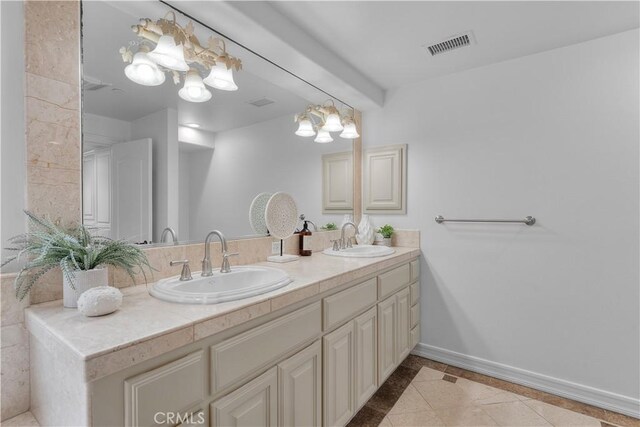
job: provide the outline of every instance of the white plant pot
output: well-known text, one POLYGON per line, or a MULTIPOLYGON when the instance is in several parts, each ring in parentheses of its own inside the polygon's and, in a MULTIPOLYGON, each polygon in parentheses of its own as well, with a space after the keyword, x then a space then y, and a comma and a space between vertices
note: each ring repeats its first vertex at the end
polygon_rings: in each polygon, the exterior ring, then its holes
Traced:
POLYGON ((392 244, 392 238, 384 238, 377 240, 373 243, 376 245, 386 246, 390 247, 392 244))
POLYGON ((74 287, 72 287, 67 278, 64 276, 63 289, 63 303, 65 308, 77 308, 77 301, 82 293, 89 289, 100 286, 108 286, 108 268, 97 268, 99 269, 87 270, 78 270, 74 271, 74 287))

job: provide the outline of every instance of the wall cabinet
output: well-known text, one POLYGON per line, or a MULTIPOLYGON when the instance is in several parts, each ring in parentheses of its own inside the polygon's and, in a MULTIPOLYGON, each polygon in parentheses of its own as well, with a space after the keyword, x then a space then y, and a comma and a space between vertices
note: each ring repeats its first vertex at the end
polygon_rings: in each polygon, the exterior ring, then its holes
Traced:
POLYGON ((364 212, 376 214, 406 214, 406 183, 407 179, 406 170, 406 145, 392 145, 394 146, 377 147, 366 150, 363 157, 363 190, 364 212))
POLYGON ((353 209, 353 155, 352 151, 338 153, 326 154, 322 156, 322 205, 324 214, 351 213, 353 209))

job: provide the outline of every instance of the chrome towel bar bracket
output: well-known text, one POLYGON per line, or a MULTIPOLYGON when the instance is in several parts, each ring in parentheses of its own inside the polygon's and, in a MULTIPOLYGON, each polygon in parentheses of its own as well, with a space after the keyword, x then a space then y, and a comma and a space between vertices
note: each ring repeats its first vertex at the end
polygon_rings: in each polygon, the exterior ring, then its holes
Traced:
POLYGON ((444 222, 465 222, 488 223, 522 223, 531 226, 535 224, 536 220, 533 216, 528 216, 523 219, 509 220, 511 219, 445 219, 443 216, 439 215, 435 217, 435 221, 440 224, 444 222))

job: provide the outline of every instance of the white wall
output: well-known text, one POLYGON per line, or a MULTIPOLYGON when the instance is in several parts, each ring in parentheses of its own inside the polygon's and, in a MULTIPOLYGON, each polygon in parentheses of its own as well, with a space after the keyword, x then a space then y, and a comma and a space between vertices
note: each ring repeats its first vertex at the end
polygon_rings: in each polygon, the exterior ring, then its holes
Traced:
POLYGON ((340 223, 342 215, 322 215, 322 167, 321 154, 326 153, 349 151, 353 148, 351 142, 340 138, 329 144, 315 144, 312 138, 304 138, 294 135, 295 127, 292 116, 288 115, 245 127, 217 133, 214 151, 204 150, 191 153, 191 192, 190 239, 203 239, 208 231, 219 227, 227 236, 241 236, 253 233, 249 224, 249 207, 254 197, 261 192, 285 191, 291 194, 296 201, 299 213, 303 213, 318 226, 331 221, 340 223))
POLYGON ((158 242, 162 231, 166 227, 173 227, 180 236, 179 223, 179 157, 177 111, 173 109, 164 109, 132 122, 132 139, 152 138, 153 174, 152 172, 153 192, 153 240, 158 242))
POLYGON ((83 148, 86 152, 88 145, 96 144, 107 145, 115 143, 130 141, 132 138, 132 124, 129 122, 89 113, 83 113, 82 123, 83 141, 83 148))
POLYGON ((433 356, 457 357, 469 366, 499 367, 496 363, 533 372, 532 382, 539 387, 545 374, 564 393, 577 383, 574 396, 586 401, 591 391, 597 404, 622 405, 627 413, 638 410, 640 368, 639 221, 639 140, 638 29, 592 41, 434 79, 388 92, 385 108, 364 113, 364 146, 408 143, 408 215, 372 218, 377 225, 385 221, 401 227, 422 229, 422 351, 433 356), (538 221, 534 228, 523 225, 435 224, 434 217, 440 214, 446 217, 519 218, 532 214, 538 221))
MULTIPOLYGON (((23 6, 22 2, 0 2, 1 12, 1 89, 1 115, 0 174, 2 201, 0 212, 0 242, 2 249, 2 259, 15 253, 5 251, 7 239, 26 230, 25 216, 22 211, 25 205, 26 184, 25 173, 25 144, 24 107, 24 73, 23 6)), ((9 272, 17 270, 18 266, 13 263, 3 268, 3 272, 9 272)))

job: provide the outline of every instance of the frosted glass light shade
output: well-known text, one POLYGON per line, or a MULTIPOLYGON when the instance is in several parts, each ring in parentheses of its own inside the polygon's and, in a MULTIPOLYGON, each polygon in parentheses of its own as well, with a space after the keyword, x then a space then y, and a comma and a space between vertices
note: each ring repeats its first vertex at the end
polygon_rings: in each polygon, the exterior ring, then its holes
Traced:
POLYGON ((343 127, 341 123, 340 117, 337 113, 332 113, 328 115, 326 119, 325 124, 322 128, 324 130, 328 132, 341 131, 343 130, 343 127))
POLYGON ((190 102, 204 102, 209 100, 212 96, 211 92, 204 86, 202 79, 197 71, 192 69, 187 74, 183 88, 179 90, 178 94, 183 99, 190 102))
POLYGON ((227 67, 225 63, 221 62, 215 64, 212 68, 208 76, 204 79, 204 83, 216 89, 228 91, 234 91, 238 89, 238 86, 234 82, 232 69, 227 67))
POLYGON ((328 131, 324 130, 324 128, 319 128, 318 131, 317 136, 314 140, 314 142, 319 143, 328 143, 333 142, 333 138, 331 136, 328 131))
POLYGON ((349 122, 344 125, 344 129, 342 133, 339 135, 341 138, 350 139, 354 139, 359 137, 355 123, 351 122, 349 122))
POLYGON ((162 84, 165 80, 165 73, 161 71, 155 63, 149 59, 146 52, 139 52, 134 55, 132 63, 126 66, 124 71, 126 76, 132 81, 141 85, 150 86, 157 86, 162 84))
POLYGON ((313 128, 313 125, 309 119, 301 119, 299 122, 299 126, 297 131, 295 133, 296 135, 304 137, 310 137, 315 135, 315 132, 313 128))
POLYGON ((166 68, 177 71, 188 71, 189 67, 184 58, 184 53, 182 45, 176 45, 174 38, 168 35, 164 35, 160 37, 157 45, 154 50, 148 53, 148 57, 157 64, 166 68))

